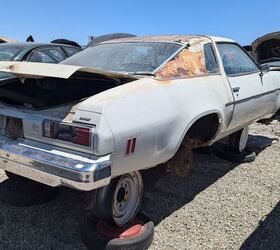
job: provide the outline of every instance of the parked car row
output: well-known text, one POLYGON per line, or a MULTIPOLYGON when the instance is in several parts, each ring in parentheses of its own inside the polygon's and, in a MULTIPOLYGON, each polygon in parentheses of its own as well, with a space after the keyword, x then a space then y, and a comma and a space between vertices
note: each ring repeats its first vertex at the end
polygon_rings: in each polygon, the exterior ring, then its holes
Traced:
MULTIPOLYGON (((0 54, 7 61, 0 62, 0 71, 17 77, 11 82, 0 83, 0 150, 1 168, 6 171, 51 186, 65 186, 84 191, 93 191, 92 211, 97 218, 112 222, 119 227, 125 227, 133 221, 140 208, 144 189, 141 171, 164 163, 170 171, 182 176, 188 174, 192 165, 192 149, 209 145, 231 134, 229 146, 236 152, 241 152, 245 149, 248 137, 248 126, 256 121, 271 118, 280 107, 280 68, 273 65, 257 64, 240 45, 231 39, 209 36, 170 35, 171 36, 148 36, 138 37, 132 36, 99 42, 80 52, 79 48, 64 45, 20 44, 4 44, 6 51, 0 54)), ((259 62, 269 63, 276 60, 274 56, 258 57, 259 62)), ((263 44, 257 41, 253 51, 264 51, 257 47, 263 44)), ((268 45, 268 49, 277 53, 279 42, 275 49, 268 45)))

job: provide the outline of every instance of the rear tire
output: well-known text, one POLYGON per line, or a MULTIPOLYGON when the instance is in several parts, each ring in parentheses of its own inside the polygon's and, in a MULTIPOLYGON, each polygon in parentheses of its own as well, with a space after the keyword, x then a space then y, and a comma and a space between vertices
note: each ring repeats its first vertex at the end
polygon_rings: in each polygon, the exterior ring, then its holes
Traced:
POLYGON ((113 223, 120 227, 124 227, 133 221, 139 210, 141 205, 143 193, 143 180, 141 175, 139 171, 134 171, 136 172, 129 173, 117 178, 112 180, 110 184, 97 190, 93 191, 93 214, 99 219, 105 220, 113 223))

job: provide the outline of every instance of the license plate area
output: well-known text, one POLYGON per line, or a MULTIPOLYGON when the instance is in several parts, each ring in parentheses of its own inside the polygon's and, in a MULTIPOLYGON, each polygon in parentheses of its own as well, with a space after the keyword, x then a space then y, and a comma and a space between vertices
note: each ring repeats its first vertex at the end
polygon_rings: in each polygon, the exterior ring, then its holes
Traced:
POLYGON ((16 140, 14 139, 22 138, 24 137, 23 132, 23 124, 22 119, 18 118, 10 117, 6 117, 6 123, 5 134, 10 138, 16 140))

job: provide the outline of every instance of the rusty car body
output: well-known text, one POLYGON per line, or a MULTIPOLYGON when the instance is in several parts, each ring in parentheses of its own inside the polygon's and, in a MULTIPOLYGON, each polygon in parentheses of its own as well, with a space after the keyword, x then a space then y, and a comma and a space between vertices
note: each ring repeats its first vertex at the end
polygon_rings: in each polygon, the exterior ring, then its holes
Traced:
MULTIPOLYGON (((257 120, 271 118, 280 106, 280 73, 278 69, 273 70, 257 65, 237 43, 230 39, 217 37, 177 35, 175 36, 152 36, 123 38, 105 42, 85 50, 57 65, 20 62, 0 62, 0 70, 17 76, 20 80, 16 83, 0 86, 0 91, 11 93, 8 97, 1 93, 0 102, 0 167, 5 170, 51 186, 58 186, 62 185, 81 190, 104 190, 116 179, 124 185, 113 184, 117 187, 111 203, 116 224, 122 226, 134 217, 140 206, 143 186, 139 172, 141 170, 151 168, 175 158, 183 144, 189 153, 194 148, 208 145, 229 135, 241 130, 257 120), (131 189, 124 192, 125 183, 130 183, 131 189), (126 213, 130 213, 123 222, 118 219, 126 213), (127 210, 120 209, 129 201, 127 210)), ((97 196, 100 197, 107 192, 100 191, 97 196)), ((102 219, 105 214, 99 213, 102 219)))

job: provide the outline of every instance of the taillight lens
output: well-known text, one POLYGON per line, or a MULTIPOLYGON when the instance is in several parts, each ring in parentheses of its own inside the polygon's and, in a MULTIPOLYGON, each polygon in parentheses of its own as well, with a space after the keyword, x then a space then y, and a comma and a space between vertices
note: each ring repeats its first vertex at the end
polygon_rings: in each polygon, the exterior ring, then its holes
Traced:
POLYGON ((90 141, 91 135, 90 128, 84 127, 72 126, 74 125, 61 124, 57 122, 48 121, 44 121, 43 128, 43 136, 49 138, 56 139, 69 142, 80 145, 86 146, 90 147, 90 141))

